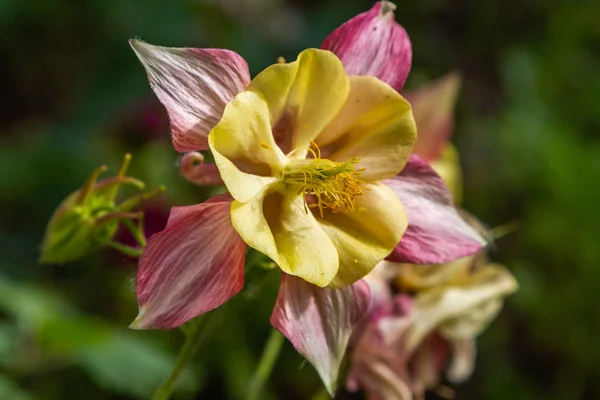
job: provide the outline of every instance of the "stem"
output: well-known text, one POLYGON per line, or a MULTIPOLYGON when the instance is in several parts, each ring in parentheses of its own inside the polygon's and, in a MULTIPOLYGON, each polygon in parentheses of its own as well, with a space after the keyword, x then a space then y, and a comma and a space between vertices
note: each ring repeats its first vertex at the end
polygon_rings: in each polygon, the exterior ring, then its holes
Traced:
POLYGON ((263 386, 268 379, 278 357, 284 341, 284 337, 280 332, 273 328, 261 356, 258 367, 250 383, 246 400, 257 400, 261 393, 263 386))
MULTIPOLYGON (((125 174, 128 167, 130 163, 132 157, 130 153, 126 153, 122 164, 117 174, 117 177, 125 177, 125 174)), ((112 187, 107 196, 111 200, 115 198, 117 194, 118 189, 118 185, 113 187, 112 187)))
POLYGON ((98 177, 102 172, 106 171, 106 166, 103 165, 95 170, 88 179, 79 193, 75 201, 76 204, 81 205, 84 203, 87 197, 94 185, 98 177))
POLYGON ((138 222, 135 226, 130 219, 124 219, 123 221, 125 225, 141 248, 145 248, 146 244, 146 239, 144 234, 143 225, 143 218, 138 218, 138 222))
POLYGON ((209 319, 213 313, 197 318, 197 321, 191 321, 185 326, 186 340, 184 344, 181 348, 175 364, 170 374, 166 379, 155 391, 151 399, 154 400, 168 400, 173 392, 181 375, 198 350, 208 330, 206 329, 209 324, 209 319))
POLYGON ((312 400, 327 400, 331 399, 331 395, 327 392, 326 388, 322 387, 319 391, 318 390, 312 398, 312 400))
POLYGON ((125 245, 113 241, 104 242, 107 246, 112 247, 125 254, 129 256, 135 257, 138 258, 140 257, 142 253, 142 249, 140 248, 136 248, 125 245))

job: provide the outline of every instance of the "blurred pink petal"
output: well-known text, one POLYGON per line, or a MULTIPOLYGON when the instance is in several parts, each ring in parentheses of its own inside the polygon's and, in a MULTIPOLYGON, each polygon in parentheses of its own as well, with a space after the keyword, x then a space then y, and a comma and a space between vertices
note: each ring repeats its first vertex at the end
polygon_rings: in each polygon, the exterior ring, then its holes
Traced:
POLYGON ((204 163, 204 156, 198 152, 188 152, 182 158, 180 164, 180 171, 187 180, 198 185, 224 185, 218 169, 215 163, 204 163))
POLYGON ((417 399, 423 399, 425 391, 438 385, 447 360, 449 350, 447 341, 435 334, 430 334, 411 356, 410 366, 410 370, 412 381, 412 389, 417 399))
POLYGON ((436 81, 423 86, 414 91, 403 93, 412 106, 414 116, 418 129, 418 137, 413 152, 426 161, 430 162, 438 159, 441 155, 442 151, 448 142, 454 126, 454 109, 460 85, 460 76, 455 73, 451 73, 436 81))
POLYGON ((241 290, 244 280, 245 244, 231 225, 230 216, 231 197, 227 195, 215 197, 204 203, 192 206, 180 207, 173 207, 165 230, 151 237, 141 257, 137 280, 137 293, 139 314, 131 327, 140 329, 149 328, 167 329, 175 327, 201 314, 218 307, 241 290))
POLYGON ((167 110, 170 120, 173 145, 176 150, 182 152, 208 149, 207 135, 220 119, 226 104, 236 95, 247 87, 250 81, 250 75, 246 61, 239 55, 233 51, 221 49, 173 48, 156 46, 137 40, 130 40, 131 45, 146 70, 151 87, 167 110))
POLYGON ((407 374, 404 367, 399 371, 383 360, 374 359, 367 363, 363 362, 354 362, 346 382, 346 387, 348 391, 355 392, 362 389, 367 393, 367 398, 371 400, 413 400, 412 391, 409 385, 410 380, 406 380, 401 376, 407 374))
MULTIPOLYGON (((374 307, 372 302, 369 309, 367 324, 353 346, 352 364, 346 382, 346 388, 351 391, 364 390, 367 394, 367 398, 375 400, 412 400, 412 378, 407 367, 410 355, 406 347, 404 338, 412 323, 412 299, 405 295, 398 295, 393 298, 388 294, 388 307, 383 309, 382 304, 374 307)), ((378 289, 376 280, 368 280, 369 286, 372 292, 378 289)))
POLYGON ((369 287, 363 280, 359 281, 352 285, 339 289, 328 289, 320 288, 305 281, 283 273, 276 305, 271 316, 271 324, 288 338, 296 349, 300 353, 315 367, 330 394, 334 393, 336 386, 340 365, 353 329, 366 311, 369 303, 369 287))
POLYGON ((485 246, 486 242, 480 234, 463 220, 457 212, 453 204, 451 195, 442 179, 433 170, 428 164, 415 155, 411 155, 410 159, 401 173, 394 178, 383 181, 395 191, 405 208, 410 223, 400 242, 387 259, 396 262, 434 264, 442 264, 474 253, 485 246))
POLYGON ((395 21, 394 11, 396 7, 393 3, 386 1, 379 1, 368 11, 360 14, 341 25, 324 40, 321 47, 335 53, 343 63, 349 75, 372 75, 382 80, 398 91, 402 88, 410 70, 412 58, 412 50, 410 40, 404 28, 395 21))

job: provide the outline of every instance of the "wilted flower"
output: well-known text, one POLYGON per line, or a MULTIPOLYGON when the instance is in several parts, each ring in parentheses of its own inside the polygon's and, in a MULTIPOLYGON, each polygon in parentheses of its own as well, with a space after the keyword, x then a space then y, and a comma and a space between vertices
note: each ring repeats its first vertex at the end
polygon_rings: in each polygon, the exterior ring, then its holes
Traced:
MULTIPOLYGON (((157 47, 134 39, 130 43, 146 69, 152 88, 169 113, 174 148, 184 153, 211 149, 219 174, 229 192, 194 206, 173 207, 166 229, 150 238, 141 259, 136 286, 140 313, 132 326, 138 328, 171 328, 224 303, 243 288, 246 244, 271 257, 283 272, 279 293, 271 321, 317 369, 327 387, 332 391, 351 330, 368 305, 368 288, 361 279, 389 254, 396 261, 416 263, 442 263, 475 253, 486 241, 458 216, 443 180, 420 158, 410 154, 416 134, 410 106, 399 93, 410 67, 411 45, 403 28, 394 21, 392 4, 384 1, 341 26, 325 40, 321 49, 305 49, 295 62, 273 64, 251 81, 244 58, 229 50, 157 47)), ((197 152, 183 158, 182 171, 188 179, 202 184, 218 182, 215 166, 200 159, 197 152)))
POLYGON ((125 175, 131 156, 127 154, 121 167, 115 177, 97 181, 100 174, 106 170, 105 165, 99 168, 89 177, 84 186, 67 197, 55 211, 48 225, 42 245, 42 252, 40 261, 44 263, 64 263, 78 259, 102 246, 111 246, 127 252, 134 250, 126 246, 122 246, 112 240, 120 223, 125 222, 130 225, 132 220, 137 220, 141 219, 141 214, 131 210, 142 201, 162 192, 164 188, 132 197, 119 204, 114 203, 120 185, 127 184, 143 189, 144 183, 134 178, 125 175))
POLYGON ((353 339, 352 365, 347 381, 347 388, 353 391, 361 389, 366 391, 369 399, 398 400, 422 399, 425 390, 438 387, 444 370, 449 382, 458 383, 464 381, 472 374, 475 358, 475 339, 489 324, 501 309, 503 298, 517 289, 517 283, 505 267, 488 263, 484 254, 480 253, 443 265, 413 265, 382 262, 366 279, 369 283, 372 301, 362 327, 353 339), (392 289, 399 293, 394 295, 392 289))

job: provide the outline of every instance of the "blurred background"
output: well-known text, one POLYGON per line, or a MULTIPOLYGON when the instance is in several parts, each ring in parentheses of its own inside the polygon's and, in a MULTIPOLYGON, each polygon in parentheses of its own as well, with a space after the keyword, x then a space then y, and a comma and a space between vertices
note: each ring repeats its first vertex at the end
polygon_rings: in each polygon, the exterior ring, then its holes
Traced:
MULTIPOLYGON (((169 188, 164 196, 148 205, 150 231, 164 227, 169 206, 199 203, 211 193, 182 179, 177 168, 179 156, 171 147, 166 114, 149 88, 144 71, 126 41, 134 37, 165 46, 218 47, 233 49, 246 58, 254 75, 281 56, 291 61, 305 47, 318 47, 326 35, 343 22, 372 5, 368 0, 250 0, 174 1, 90 0, 83 2, 62 0, 0 1, 0 219, 0 399, 146 399, 171 368, 184 335, 179 331, 129 331, 127 326, 137 314, 134 291, 135 261, 108 250, 71 264, 42 266, 37 263, 44 228, 56 206, 102 163, 114 174, 125 151, 133 154, 131 173, 153 187, 164 184, 169 188)), ((476 372, 469 382, 457 388, 457 399, 536 399, 553 400, 600 399, 600 242, 600 76, 600 2, 593 0, 488 0, 417 0, 397 2, 397 18, 413 40, 413 68, 406 85, 409 89, 456 69, 463 77, 453 141, 461 153, 465 179, 464 207, 492 227, 518 220, 521 229, 499 240, 490 257, 508 266, 521 284, 520 292, 509 298, 500 316, 480 338, 476 372)), ((256 290, 246 291, 219 310, 220 318, 183 380, 177 399, 239 399, 253 371, 269 331, 268 319, 276 293, 276 277, 268 275, 256 290)), ((315 371, 286 343, 263 399, 308 399, 321 387, 315 371)), ((361 398, 342 393, 339 398, 361 398)))

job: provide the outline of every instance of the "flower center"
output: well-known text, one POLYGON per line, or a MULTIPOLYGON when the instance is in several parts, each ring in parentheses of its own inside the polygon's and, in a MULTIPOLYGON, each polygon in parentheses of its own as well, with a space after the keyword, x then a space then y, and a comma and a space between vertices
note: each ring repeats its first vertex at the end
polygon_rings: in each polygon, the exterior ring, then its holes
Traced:
POLYGON ((352 211, 356 210, 355 201, 355 196, 364 194, 364 190, 369 188, 364 186, 365 182, 361 178, 361 173, 364 169, 355 170, 355 165, 360 159, 355 158, 345 162, 337 162, 320 158, 320 149, 313 143, 318 152, 309 149, 314 158, 293 160, 282 171, 282 179, 284 183, 297 189, 298 194, 304 192, 305 195, 314 196, 315 201, 308 205, 312 208, 319 208, 320 214, 323 218, 323 209, 330 209, 334 213, 352 211))

